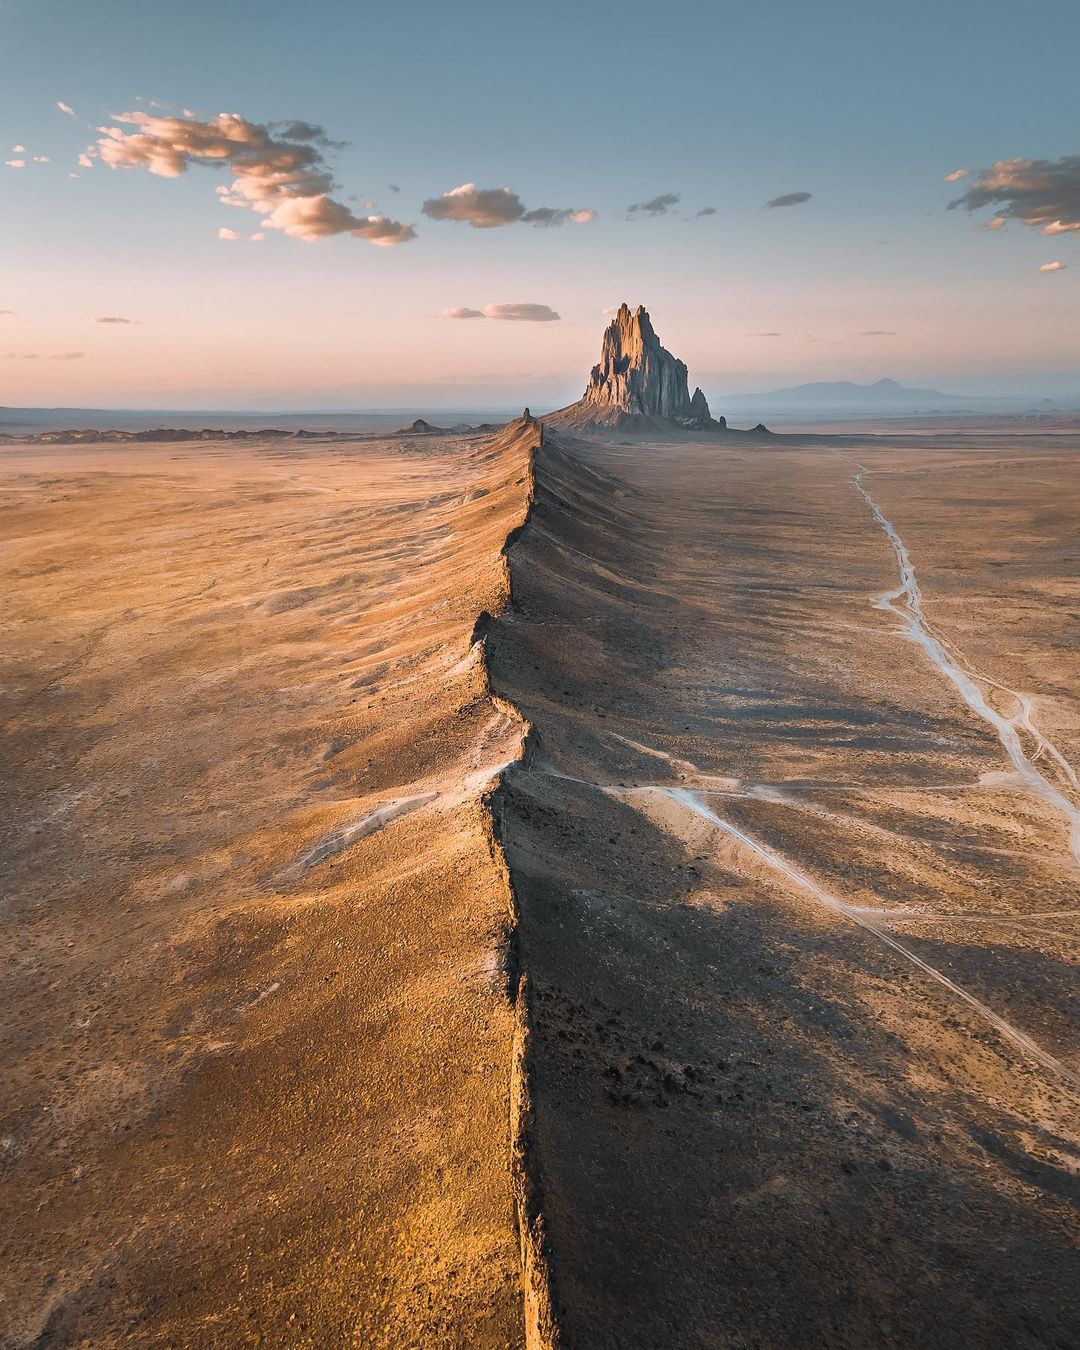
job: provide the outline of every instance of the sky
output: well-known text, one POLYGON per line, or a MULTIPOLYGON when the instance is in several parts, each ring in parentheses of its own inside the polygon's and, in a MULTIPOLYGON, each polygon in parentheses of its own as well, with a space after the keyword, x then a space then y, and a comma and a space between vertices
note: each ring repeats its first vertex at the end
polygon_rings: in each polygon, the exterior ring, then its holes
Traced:
POLYGON ((1080 7, 1074 0, 842 0, 593 5, 477 0, 387 6, 339 0, 149 3, 139 0, 0 0, 0 405, 252 409, 554 407, 580 395, 610 309, 645 303, 662 339, 711 398, 813 380, 897 380, 962 392, 1075 392, 1080 385, 1080 124, 1076 76, 1080 7))

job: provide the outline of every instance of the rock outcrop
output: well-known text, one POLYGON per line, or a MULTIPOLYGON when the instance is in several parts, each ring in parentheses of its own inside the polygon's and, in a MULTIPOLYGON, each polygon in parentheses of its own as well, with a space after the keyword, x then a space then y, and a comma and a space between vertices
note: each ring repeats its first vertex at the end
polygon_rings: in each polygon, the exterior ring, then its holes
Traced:
POLYGON ((691 403, 687 381, 687 367, 662 346, 653 328, 647 311, 640 305, 633 314, 624 303, 603 335, 600 362, 593 368, 582 400, 585 404, 624 413, 672 418, 691 415, 691 403))
POLYGON ((584 394, 580 400, 544 419, 553 426, 585 431, 594 430, 642 431, 652 433, 682 429, 719 431, 726 429, 725 419, 713 420, 704 393, 698 387, 690 397, 686 365, 662 346, 643 305, 632 311, 624 302, 603 335, 600 362, 592 368, 584 394))

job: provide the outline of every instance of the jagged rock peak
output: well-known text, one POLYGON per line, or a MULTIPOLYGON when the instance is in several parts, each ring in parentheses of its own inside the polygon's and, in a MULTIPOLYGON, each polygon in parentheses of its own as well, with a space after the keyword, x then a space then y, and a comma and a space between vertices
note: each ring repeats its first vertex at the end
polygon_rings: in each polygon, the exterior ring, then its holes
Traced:
POLYGON ((709 406, 703 392, 700 387, 696 387, 690 402, 690 414, 693 419, 707 423, 711 417, 709 406))
POLYGON ((687 366, 663 347, 652 326, 648 312, 640 305, 633 313, 624 302, 603 335, 600 363, 593 367, 583 398, 584 403, 629 414, 684 418, 693 416, 687 381, 687 366))

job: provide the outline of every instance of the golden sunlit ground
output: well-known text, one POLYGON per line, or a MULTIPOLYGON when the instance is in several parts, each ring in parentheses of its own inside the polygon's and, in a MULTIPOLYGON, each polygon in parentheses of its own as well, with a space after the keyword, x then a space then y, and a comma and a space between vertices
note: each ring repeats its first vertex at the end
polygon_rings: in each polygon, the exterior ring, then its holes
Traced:
POLYGON ((1076 648, 1077 445, 1067 436, 575 441, 501 436, 8 448, 3 453, 5 908, 3 1183, 15 1223, 4 1236, 0 1339, 13 1346, 553 1346, 544 1306, 526 1322, 514 1196, 525 1206, 531 1299, 550 1302, 564 1346, 1068 1346, 1080 1335, 1073 1248, 1077 1188, 1076 857, 1080 724, 1076 648), (529 1110, 511 1096, 516 1064, 529 1110), (914 572, 904 591, 898 539, 914 572))

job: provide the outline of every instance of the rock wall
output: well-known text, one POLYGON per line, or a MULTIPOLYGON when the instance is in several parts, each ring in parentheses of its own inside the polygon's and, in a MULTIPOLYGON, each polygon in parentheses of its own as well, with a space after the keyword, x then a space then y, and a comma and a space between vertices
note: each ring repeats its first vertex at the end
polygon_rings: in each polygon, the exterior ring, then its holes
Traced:
MULTIPOLYGON (((693 416, 687 380, 687 367, 662 346, 652 326, 648 312, 641 305, 633 313, 624 303, 604 333, 600 362, 592 369, 582 402, 636 415, 657 415, 670 418, 693 416)), ((696 396, 704 404, 704 397, 698 389, 696 396)))

